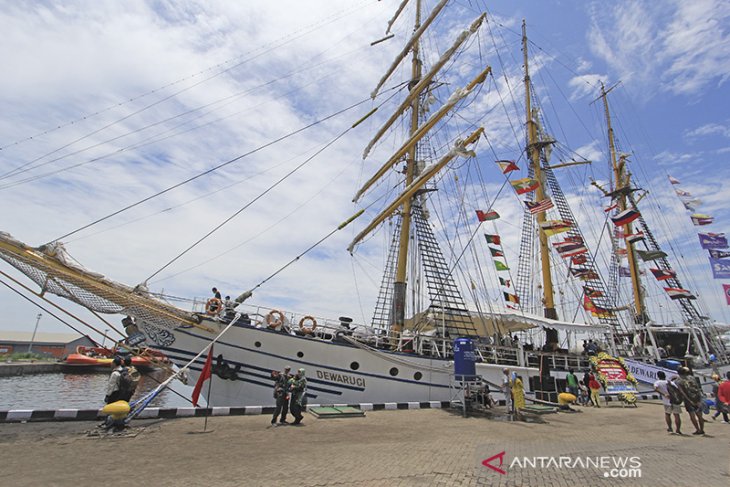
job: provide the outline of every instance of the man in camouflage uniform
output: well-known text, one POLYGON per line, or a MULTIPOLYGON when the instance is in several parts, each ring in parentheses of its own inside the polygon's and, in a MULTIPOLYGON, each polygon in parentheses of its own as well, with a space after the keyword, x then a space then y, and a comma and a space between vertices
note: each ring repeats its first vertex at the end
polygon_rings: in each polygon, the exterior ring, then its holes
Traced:
POLYGON ((300 424, 303 418, 302 412, 306 406, 306 390, 307 382, 304 369, 300 368, 295 376, 289 382, 290 385, 291 401, 290 409, 292 414, 295 418, 294 425, 300 424))
POLYGON ((277 418, 280 416, 279 424, 289 424, 286 420, 287 413, 289 409, 289 382, 291 378, 290 373, 290 367, 286 366, 282 372, 274 371, 272 373, 272 377, 275 381, 274 392, 274 397, 276 400, 276 408, 270 424, 275 425, 277 424, 277 418))

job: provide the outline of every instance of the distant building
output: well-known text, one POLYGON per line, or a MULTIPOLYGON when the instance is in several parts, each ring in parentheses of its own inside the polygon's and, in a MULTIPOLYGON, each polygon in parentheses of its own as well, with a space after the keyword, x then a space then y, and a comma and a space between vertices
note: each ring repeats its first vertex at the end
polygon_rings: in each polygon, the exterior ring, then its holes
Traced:
MULTIPOLYGON (((67 355, 74 352, 78 346, 94 346, 94 342, 87 336, 78 334, 37 332, 32 343, 32 351, 38 354, 45 355, 56 358, 62 358, 67 355)), ((0 330, 0 355, 16 353, 23 353, 27 352, 31 344, 32 332, 20 331, 10 331, 0 330)))

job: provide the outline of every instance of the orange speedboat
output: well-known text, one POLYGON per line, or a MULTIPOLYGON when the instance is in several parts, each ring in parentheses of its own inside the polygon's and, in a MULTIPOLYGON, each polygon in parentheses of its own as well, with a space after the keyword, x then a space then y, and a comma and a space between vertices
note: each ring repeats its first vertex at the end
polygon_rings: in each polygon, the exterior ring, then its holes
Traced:
MULTIPOLYGON (((131 351, 124 349, 111 349, 103 347, 96 347, 78 346, 75 353, 69 354, 64 361, 64 365, 75 370, 80 370, 101 369, 105 371, 109 370, 115 355, 127 355, 131 351)), ((133 349, 132 361, 132 365, 136 368, 141 371, 151 370, 171 363, 169 360, 162 352, 149 348, 133 349)))

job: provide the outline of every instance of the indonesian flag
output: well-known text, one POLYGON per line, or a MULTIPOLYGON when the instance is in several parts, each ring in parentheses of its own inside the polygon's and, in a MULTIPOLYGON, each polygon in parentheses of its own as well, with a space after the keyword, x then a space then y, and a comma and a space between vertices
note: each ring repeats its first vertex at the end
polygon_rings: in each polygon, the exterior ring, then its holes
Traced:
POLYGON ((616 226, 623 226, 636 220, 641 215, 638 211, 632 208, 629 208, 620 213, 616 215, 611 217, 611 219, 616 226))
POLYGON ((656 280, 661 281, 670 279, 676 277, 676 272, 670 269, 658 269, 650 268, 650 270, 656 279, 656 280))
POLYGON ((499 166, 503 174, 507 174, 512 171, 519 170, 519 167, 516 165, 514 161, 506 160, 497 160, 499 161, 495 161, 499 166))
POLYGON ((679 180, 675 178, 670 175, 668 177, 670 183, 674 185, 679 184, 680 184, 680 182, 679 180))
POLYGON ((536 180, 531 178, 524 178, 512 181, 511 180, 511 185, 515 190, 518 195, 528 193, 533 191, 537 189, 541 184, 536 180))
POLYGON ((476 210, 477 217, 480 222, 489 221, 497 219, 500 217, 498 213, 497 212, 493 210, 485 212, 481 210, 476 210))
POLYGON ((192 393, 192 402, 194 407, 198 407, 198 401, 202 387, 205 381, 211 378, 212 361, 213 351, 213 346, 211 345, 207 359, 192 393))
POLYGON ((681 299, 696 299, 695 295, 692 295, 690 291, 680 288, 664 288, 664 289, 672 300, 681 299))

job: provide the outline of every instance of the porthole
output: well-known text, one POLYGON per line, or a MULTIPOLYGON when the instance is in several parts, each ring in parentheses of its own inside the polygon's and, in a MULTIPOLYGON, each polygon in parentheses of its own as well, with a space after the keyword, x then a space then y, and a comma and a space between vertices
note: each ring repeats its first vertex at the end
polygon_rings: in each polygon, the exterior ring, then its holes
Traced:
POLYGON ((391 376, 397 376, 399 372, 397 368, 393 367, 394 368, 391 368, 389 372, 391 376))
POLYGON ((350 368, 353 370, 358 370, 359 368, 359 363, 357 362, 353 362, 350 364, 350 368))
POLYGON ((260 343, 262 342, 257 342, 259 341, 255 342, 255 347, 260 348, 262 344, 260 343))
POLYGON ((304 356, 304 353, 300 351, 298 353, 297 351, 297 355, 300 359, 301 358, 304 356))
POLYGON ((417 380, 421 380, 423 375, 422 374, 421 372, 416 372, 414 375, 414 379, 417 380))

